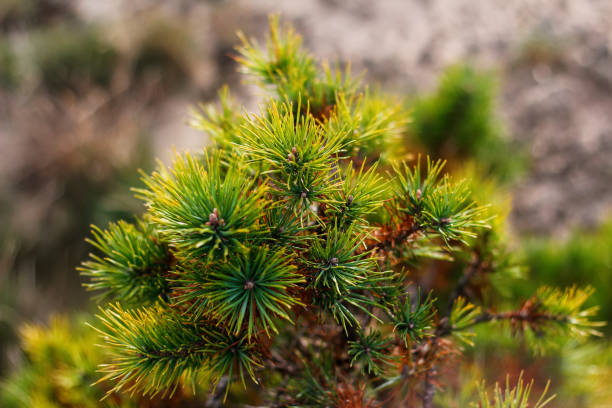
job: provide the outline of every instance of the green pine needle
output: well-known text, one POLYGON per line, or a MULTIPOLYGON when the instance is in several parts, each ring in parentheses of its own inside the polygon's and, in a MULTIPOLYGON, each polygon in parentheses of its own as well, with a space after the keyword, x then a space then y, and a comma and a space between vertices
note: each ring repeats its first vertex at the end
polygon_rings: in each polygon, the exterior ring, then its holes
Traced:
POLYGON ((112 381, 115 387, 108 392, 107 397, 113 392, 124 391, 132 394, 138 393, 152 398, 160 393, 162 397, 172 396, 180 386, 186 386, 194 390, 196 383, 208 377, 216 385, 223 376, 227 376, 230 383, 236 374, 244 385, 246 373, 256 382, 254 368, 261 366, 258 355, 251 344, 243 337, 232 336, 213 326, 200 325, 183 321, 179 315, 165 306, 147 307, 136 310, 124 310, 118 305, 112 305, 107 309, 101 309, 101 314, 97 316, 104 326, 96 328, 105 341, 104 346, 111 354, 111 363, 101 365, 101 372, 107 374, 98 381, 112 381))
POLYGON ((115 387, 109 392, 124 391, 132 394, 153 395, 171 396, 181 384, 193 385, 203 373, 203 369, 207 366, 210 356, 204 330, 195 325, 183 324, 179 318, 167 308, 161 306, 144 308, 136 310, 124 310, 118 305, 112 305, 107 309, 101 309, 101 314, 97 316, 104 326, 98 330, 104 340, 104 346, 111 354, 111 363, 101 365, 101 371, 107 374, 98 381, 112 381, 115 387))
POLYGON ((263 115, 251 117, 247 124, 243 126, 241 138, 241 150, 250 154, 253 160, 262 160, 269 164, 272 172, 281 174, 283 179, 290 177, 299 177, 306 172, 330 171, 334 159, 342 153, 346 145, 344 131, 339 130, 331 132, 323 127, 310 115, 295 117, 292 105, 280 104, 272 101, 263 115))
POLYGON ((291 258, 281 250, 273 251, 263 247, 250 249, 246 254, 238 254, 224 263, 216 264, 187 273, 180 281, 187 293, 181 297, 181 301, 194 301, 196 306, 196 316, 205 315, 224 324, 230 332, 236 335, 245 332, 249 340, 256 332, 261 327, 269 337, 272 332, 279 332, 273 319, 280 318, 292 322, 288 312, 293 306, 301 304, 290 292, 298 289, 296 285, 304 281, 303 277, 297 274, 295 265, 291 264, 291 258))
POLYGON ((394 331, 398 333, 402 340, 407 348, 410 341, 417 341, 433 335, 435 311, 433 304, 435 300, 430 293, 424 301, 421 301, 421 294, 419 290, 414 304, 409 295, 405 301, 397 303, 392 313, 394 325, 394 331))
POLYGON ((266 190, 264 186, 258 185, 237 162, 233 161, 224 167, 220 153, 213 153, 200 159, 187 154, 183 156, 177 155, 172 168, 164 168, 143 179, 148 190, 136 190, 145 201, 152 219, 162 235, 176 251, 176 256, 182 260, 211 260, 216 257, 223 259, 232 251, 243 247, 245 241, 254 237, 260 232, 260 208, 264 203, 263 195, 266 190))
POLYGON ((533 380, 525 386, 522 376, 522 371, 515 387, 510 387, 509 377, 506 378, 506 386, 504 392, 497 382, 495 386, 492 400, 486 391, 484 381, 479 387, 479 401, 475 406, 482 408, 542 408, 549 404, 556 396, 546 397, 550 382, 548 382, 544 390, 538 399, 533 405, 529 401, 534 382, 533 380))
POLYGON ((126 303, 137 305, 155 302, 161 297, 165 299, 170 288, 165 276, 172 266, 172 257, 167 246, 160 238, 157 232, 152 225, 141 219, 136 225, 121 221, 109 224, 108 230, 102 230, 95 226, 91 227, 93 238, 86 241, 101 251, 102 255, 90 254, 90 260, 83 263, 79 270, 83 276, 91 277, 91 281, 85 285, 88 290, 103 291, 98 297, 100 302, 110 299, 119 300, 126 303))
POLYGON ((372 165, 369 169, 365 170, 365 161, 357 172, 354 168, 351 163, 343 173, 344 179, 340 190, 335 191, 329 204, 330 209, 329 215, 335 218, 337 224, 341 226, 347 226, 351 225, 355 222, 366 223, 366 216, 381 207, 387 198, 388 188, 388 184, 380 175, 377 171, 377 164, 372 165))
POLYGON ((376 375, 382 374, 384 370, 382 365, 390 365, 395 361, 393 357, 389 355, 389 350, 391 346, 391 341, 382 337, 382 333, 375 330, 366 335, 360 332, 358 341, 348 341, 349 346, 348 351, 349 357, 352 357, 351 362, 351 366, 356 362, 360 363, 362 367, 362 374, 367 367, 367 372, 376 375))
POLYGON ((470 346, 473 346, 474 344, 471 338, 475 335, 472 331, 464 331, 475 324, 476 319, 481 313, 481 308, 470 303, 463 297, 459 296, 453 304, 449 319, 450 330, 455 338, 461 342, 470 346))
POLYGON ((334 290, 338 295, 342 295, 350 291, 354 287, 358 287, 362 284, 367 285, 376 274, 375 260, 366 252, 357 251, 363 247, 363 237, 354 234, 351 227, 346 232, 334 227, 327 235, 326 239, 319 239, 312 241, 309 256, 302 261, 313 271, 310 280, 310 285, 316 289, 328 288, 334 290))

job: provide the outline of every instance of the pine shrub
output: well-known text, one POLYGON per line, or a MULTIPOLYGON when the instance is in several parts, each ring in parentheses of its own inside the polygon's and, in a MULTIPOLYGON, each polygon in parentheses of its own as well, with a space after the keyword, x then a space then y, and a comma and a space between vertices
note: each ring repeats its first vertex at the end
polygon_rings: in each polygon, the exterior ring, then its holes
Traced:
MULTIPOLYGON (((232 100, 227 89, 221 93, 221 107, 203 107, 192 123, 211 137, 213 144, 200 152, 177 154, 172 164, 143 177, 145 187, 135 190, 147 210, 132 223, 121 222, 94 229, 91 241, 97 251, 80 267, 102 304, 95 325, 106 352, 102 381, 113 385, 106 396, 125 393, 161 399, 175 395, 178 390, 210 383, 212 400, 268 406, 324 407, 432 406, 465 351, 474 345, 476 327, 489 326, 527 343, 536 354, 560 347, 568 337, 581 342, 597 334, 596 307, 584 307, 592 289, 540 287, 523 300, 504 297, 503 284, 518 269, 503 238, 503 216, 482 189, 482 183, 445 174, 445 161, 401 155, 407 115, 400 100, 367 89, 346 70, 319 64, 301 47, 301 38, 274 18, 265 47, 243 36, 238 59, 245 74, 269 93, 258 114, 244 113, 232 100)), ((504 397, 497 388, 492 399, 481 390, 479 406, 525 407, 531 387, 520 381, 504 397)), ((536 406, 543 407, 549 398, 544 395, 536 406)))

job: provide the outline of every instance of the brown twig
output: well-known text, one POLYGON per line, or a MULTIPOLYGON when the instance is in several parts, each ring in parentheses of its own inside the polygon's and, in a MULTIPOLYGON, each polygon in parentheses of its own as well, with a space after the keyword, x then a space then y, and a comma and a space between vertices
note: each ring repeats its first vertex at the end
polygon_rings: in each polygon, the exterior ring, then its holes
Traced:
POLYGON ((433 366, 425 373, 424 385, 423 404, 423 408, 433 408, 433 403, 435 391, 435 385, 432 379, 435 371, 435 367, 433 366))
POLYGON ((447 316, 450 316, 454 301, 459 297, 463 295, 466 287, 474 276, 480 271, 484 264, 484 262, 479 252, 475 254, 475 259, 469 264, 468 268, 458 281, 449 299, 447 310, 447 316))

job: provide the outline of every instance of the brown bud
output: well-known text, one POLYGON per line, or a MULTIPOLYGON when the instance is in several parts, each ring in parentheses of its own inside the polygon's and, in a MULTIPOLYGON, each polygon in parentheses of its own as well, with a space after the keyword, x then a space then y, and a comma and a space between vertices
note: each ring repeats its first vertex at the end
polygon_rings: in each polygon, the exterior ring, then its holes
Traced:
POLYGON ((329 260, 329 264, 332 266, 338 266, 339 262, 339 259, 336 257, 334 257, 329 260))
POLYGON ((297 148, 295 147, 293 147, 291 151, 291 152, 295 157, 297 154, 297 148))
POLYGON ((349 206, 353 203, 354 199, 353 195, 349 195, 347 198, 347 205, 349 206))
POLYGON ((416 194, 417 201, 418 199, 419 201, 422 197, 422 193, 421 189, 417 189, 416 194))
MULTIPOLYGON (((219 219, 219 214, 217 208, 214 208, 212 213, 209 214, 209 220, 206 224, 214 227, 218 226, 220 222, 219 219)), ((221 221, 221 225, 224 225, 225 223, 222 219, 221 221)))
POLYGON ((301 198, 303 199, 307 198, 308 195, 307 192, 303 191, 301 193, 301 198))
POLYGON ((244 289, 246 290, 250 290, 254 288, 255 284, 252 280, 248 280, 244 285, 244 289))
POLYGON ((444 217, 440 219, 440 224, 443 225, 447 225, 451 223, 452 219, 449 217, 444 217))

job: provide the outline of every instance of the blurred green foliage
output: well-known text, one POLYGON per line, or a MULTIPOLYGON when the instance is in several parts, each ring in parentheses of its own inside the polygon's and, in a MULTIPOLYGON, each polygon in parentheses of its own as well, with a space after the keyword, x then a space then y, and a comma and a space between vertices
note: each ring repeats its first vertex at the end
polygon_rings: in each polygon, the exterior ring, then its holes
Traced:
POLYGON ((175 86, 183 84, 190 76, 192 64, 190 51, 193 46, 188 30, 177 21, 162 19, 157 18, 151 21, 146 25, 141 37, 136 45, 131 64, 133 79, 137 82, 152 76, 162 81, 165 86, 175 86))
POLYGON ((448 67, 443 73, 437 90, 432 94, 417 98, 411 105, 411 122, 409 126, 409 142, 416 143, 432 156, 445 158, 452 162, 471 159, 477 162, 487 174, 492 174, 503 181, 512 180, 520 171, 524 164, 524 157, 516 147, 511 148, 496 110, 497 84, 493 73, 479 71, 469 64, 459 64, 448 67))
POLYGON ((106 41, 98 30, 92 26, 68 25, 61 25, 40 31, 35 39, 33 56, 35 64, 39 72, 42 83, 50 90, 57 91, 68 89, 75 91, 84 86, 93 85, 106 88, 110 86, 119 60, 119 53, 111 43, 106 41))
POLYGON ((22 345, 28 357, 28 363, 8 379, 0 389, 0 405, 7 408, 14 407, 95 407, 104 394, 99 386, 93 387, 89 386, 97 379, 97 364, 103 360, 102 349, 91 346, 96 340, 95 332, 84 324, 81 318, 72 323, 62 318, 54 318, 48 330, 38 326, 24 326, 21 330, 22 345))
POLYGON ((57 316, 52 318, 48 327, 33 325, 23 326, 20 331, 22 346, 28 361, 4 382, 0 384, 0 405, 4 408, 90 408, 99 407, 112 408, 160 407, 189 407, 196 406, 193 396, 179 391, 172 399, 152 401, 148 398, 133 397, 128 394, 111 394, 104 399, 110 388, 109 383, 99 382, 99 365, 105 361, 105 350, 95 345, 99 340, 95 330, 85 324, 86 316, 77 316, 71 319, 65 317, 57 316))
POLYGON ((15 87, 18 83, 17 60, 9 42, 0 39, 0 88, 11 89, 15 87))

